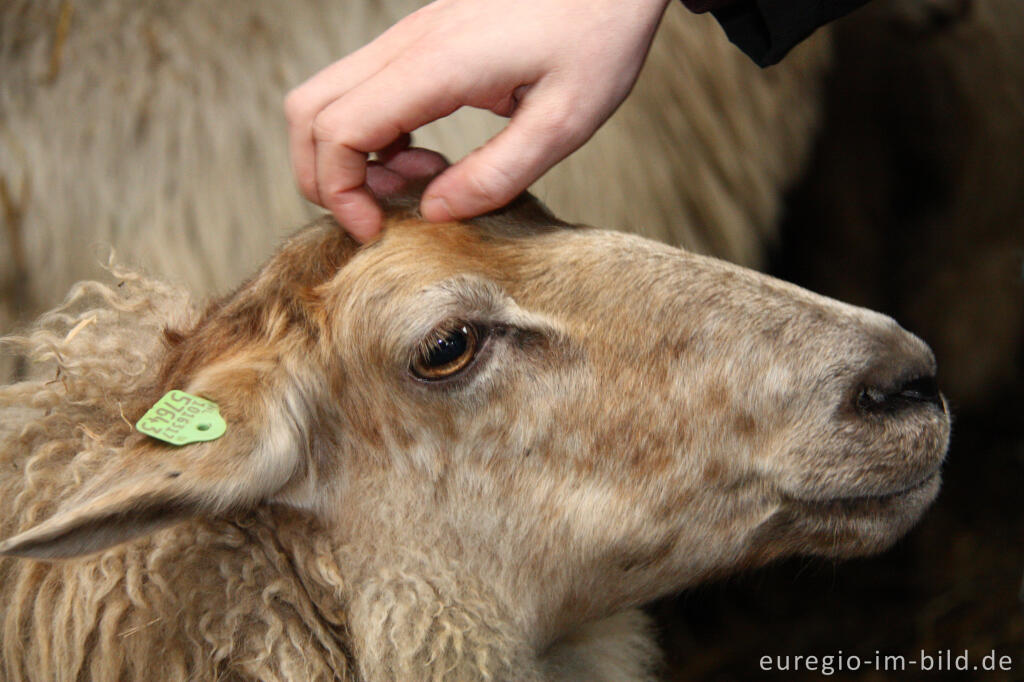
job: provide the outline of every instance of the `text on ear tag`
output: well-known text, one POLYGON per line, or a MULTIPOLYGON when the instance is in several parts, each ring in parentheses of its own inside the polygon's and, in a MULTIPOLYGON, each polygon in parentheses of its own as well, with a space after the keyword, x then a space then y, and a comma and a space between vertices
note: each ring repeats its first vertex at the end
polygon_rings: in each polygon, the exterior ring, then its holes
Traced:
POLYGON ((178 446, 197 442, 216 440, 226 432, 226 422, 220 414, 217 403, 177 390, 171 390, 146 412, 136 425, 137 430, 156 439, 178 446))

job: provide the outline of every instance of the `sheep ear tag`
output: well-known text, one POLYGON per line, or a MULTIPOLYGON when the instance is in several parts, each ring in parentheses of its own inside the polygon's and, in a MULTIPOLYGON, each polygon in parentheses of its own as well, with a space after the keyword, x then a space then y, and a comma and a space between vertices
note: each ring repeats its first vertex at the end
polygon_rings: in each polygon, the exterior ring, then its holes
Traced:
POLYGON ((220 438, 226 431, 226 422, 220 414, 217 403, 177 390, 171 390, 143 415, 136 425, 137 430, 153 438, 178 446, 220 438))

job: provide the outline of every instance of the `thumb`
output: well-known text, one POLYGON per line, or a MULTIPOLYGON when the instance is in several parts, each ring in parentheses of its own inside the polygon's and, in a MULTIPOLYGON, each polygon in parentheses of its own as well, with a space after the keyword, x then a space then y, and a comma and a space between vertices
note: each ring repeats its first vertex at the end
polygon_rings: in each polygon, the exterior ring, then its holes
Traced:
POLYGON ((425 219, 436 222, 473 217, 504 206, 528 187, 549 169, 581 146, 604 120, 599 117, 587 118, 572 110, 566 96, 541 98, 541 92, 530 92, 538 96, 524 99, 516 110, 508 126, 485 144, 442 173, 426 188, 421 205, 421 213, 425 219))

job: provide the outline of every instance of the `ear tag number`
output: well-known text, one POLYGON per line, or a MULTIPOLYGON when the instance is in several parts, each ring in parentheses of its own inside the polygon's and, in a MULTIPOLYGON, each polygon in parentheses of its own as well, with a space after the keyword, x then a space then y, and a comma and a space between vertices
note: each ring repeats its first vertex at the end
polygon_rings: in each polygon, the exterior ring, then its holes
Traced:
POLYGON ((215 440, 226 432, 226 422, 220 414, 217 403, 177 390, 171 390, 160 399, 136 424, 137 430, 156 439, 178 446, 192 443, 215 440))

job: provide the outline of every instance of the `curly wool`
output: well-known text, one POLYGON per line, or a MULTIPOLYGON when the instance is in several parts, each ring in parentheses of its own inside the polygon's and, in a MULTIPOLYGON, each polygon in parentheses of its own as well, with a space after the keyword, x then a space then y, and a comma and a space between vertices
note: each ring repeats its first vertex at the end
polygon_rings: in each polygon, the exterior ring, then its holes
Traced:
MULTIPOLYGON (((0 599, 4 605, 0 673, 5 680, 146 679, 157 669, 163 679, 354 680, 339 597, 345 585, 330 543, 306 517, 282 508, 263 508, 242 518, 188 522, 94 556, 54 563, 0 558, 0 599)), ((84 283, 76 286, 63 305, 20 336, 4 339, 5 348, 30 360, 38 367, 34 379, 0 389, 0 498, 4 501, 0 532, 6 538, 51 515, 67 495, 93 475, 133 430, 123 414, 152 399, 154 376, 166 326, 183 327, 195 320, 199 309, 182 291, 132 272, 114 268, 115 284, 84 283)))

